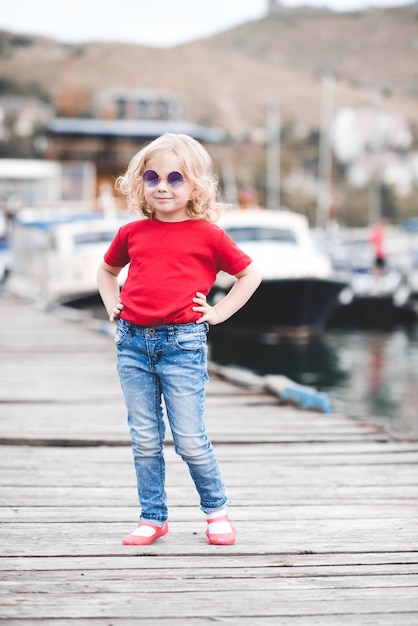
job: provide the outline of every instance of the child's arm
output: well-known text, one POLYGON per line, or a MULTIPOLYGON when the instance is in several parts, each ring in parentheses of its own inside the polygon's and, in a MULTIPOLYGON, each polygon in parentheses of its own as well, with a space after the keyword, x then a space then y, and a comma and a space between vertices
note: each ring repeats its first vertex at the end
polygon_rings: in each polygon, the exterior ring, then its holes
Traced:
POLYGON ((100 295, 109 316, 109 320, 113 322, 117 320, 123 308, 123 305, 120 296, 119 284, 117 278, 122 268, 120 267, 113 267, 103 262, 102 262, 99 267, 97 274, 97 282, 100 295))
POLYGON ((235 313, 247 302, 259 285, 261 281, 261 275, 253 262, 247 268, 235 276, 236 281, 231 289, 222 300, 213 307, 206 302, 206 296, 200 292, 196 292, 196 297, 192 299, 198 306, 193 307, 193 311, 198 311, 202 313, 202 317, 196 321, 199 323, 206 322, 212 325, 220 324, 225 321, 235 313))

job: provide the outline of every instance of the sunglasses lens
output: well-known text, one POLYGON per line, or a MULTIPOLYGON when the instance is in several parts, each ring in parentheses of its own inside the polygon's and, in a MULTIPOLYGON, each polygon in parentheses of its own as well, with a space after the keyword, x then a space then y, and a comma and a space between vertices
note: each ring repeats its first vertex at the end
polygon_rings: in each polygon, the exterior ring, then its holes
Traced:
POLYGON ((167 181, 172 187, 176 187, 180 185, 184 182, 184 178, 180 172, 173 171, 168 174, 167 181))
POLYGON ((157 185, 159 181, 159 177, 157 173, 153 170, 146 170, 143 175, 143 179, 144 183, 150 186, 155 186, 157 185))

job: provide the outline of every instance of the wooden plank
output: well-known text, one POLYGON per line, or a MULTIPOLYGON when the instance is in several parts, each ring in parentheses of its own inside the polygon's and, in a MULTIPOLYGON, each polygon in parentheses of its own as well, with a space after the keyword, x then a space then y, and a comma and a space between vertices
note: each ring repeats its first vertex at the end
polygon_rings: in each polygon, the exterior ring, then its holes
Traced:
MULTIPOLYGON (((114 471, 116 466, 120 473, 119 483, 133 478, 133 464, 130 449, 122 447, 116 452, 113 447, 71 448, 11 447, 2 448, 2 460, 0 464, 0 486, 42 484, 54 473, 55 480, 62 486, 76 484, 97 484, 104 479, 116 479, 114 471), (30 463, 33 469, 29 474, 26 467, 30 463)), ((303 459, 295 458, 292 463, 283 464, 278 454, 269 464, 269 486, 297 486, 306 484, 323 488, 324 492, 331 487, 404 487, 408 489, 416 485, 417 471, 415 463, 401 463, 398 456, 396 464, 369 464, 359 460, 357 464, 333 465, 318 463, 314 465, 304 463, 303 459), (367 471, 367 482, 363 479, 367 471)), ((218 445, 217 450, 223 469, 233 483, 245 485, 249 480, 253 485, 264 485, 266 477, 266 471, 257 458, 229 458, 236 448, 218 445)), ((174 452, 173 447, 167 447, 166 452, 167 478, 177 482, 178 477, 186 474, 186 465, 174 452)), ((322 447, 318 446, 318 455, 322 454, 322 447)))
MULTIPOLYGON (((328 626, 333 626, 337 623, 347 626, 359 626, 359 616, 339 613, 338 616, 332 615, 287 616, 282 614, 278 623, 278 616, 252 616, 248 618, 246 616, 222 618, 194 616, 192 626, 213 626, 213 622, 225 623, 231 626, 279 626, 328 626)), ((372 613, 365 615, 361 615, 361 626, 392 626, 400 624, 404 626, 416 626, 416 615, 403 612, 401 613, 391 613, 387 615, 380 613, 372 613)), ((42 618, 42 626, 73 626, 80 623, 78 619, 48 619, 42 618)), ((138 616, 132 619, 126 618, 112 617, 111 626, 138 626, 140 618, 138 616)), ((83 625, 90 624, 97 626, 109 626, 109 619, 96 617, 91 620, 83 619, 83 625)), ((183 617, 164 618, 164 626, 184 626, 185 621, 183 617)), ((21 626, 32 622, 31 618, 27 619, 7 619, 8 626, 21 626)), ((158 618, 147 618, 147 624, 153 626, 161 626, 162 621, 158 618)))
POLYGON ((195 572, 210 572, 214 575, 231 576, 248 576, 255 575, 260 571, 273 572, 273 576, 299 576, 327 574, 335 571, 336 575, 352 574, 368 576, 369 572, 375 575, 380 571, 384 575, 391 573, 405 573, 403 568, 410 568, 409 573, 415 574, 418 566, 418 552, 398 552, 326 553, 283 555, 260 554, 252 555, 250 562, 244 557, 230 555, 219 551, 215 558, 206 560, 203 565, 201 555, 167 555, 162 558, 157 558, 153 555, 142 554, 140 559, 132 558, 131 554, 115 556, 111 555, 102 555, 97 557, 81 556, 65 557, 61 556, 35 557, 28 556, 23 559, 8 557, 2 557, 3 572, 8 575, 18 573, 34 577, 33 571, 68 571, 70 576, 74 572, 96 571, 96 572, 116 570, 127 571, 133 569, 143 572, 144 576, 154 576, 153 571, 164 570, 165 575, 176 576, 180 573, 193 576, 195 572))
MULTIPOLYGON (((416 505, 418 501, 415 487, 411 486, 400 491, 398 487, 391 488, 381 487, 355 487, 315 489, 306 486, 296 487, 279 486, 260 490, 251 484, 238 486, 228 483, 226 471, 224 474, 228 487, 230 507, 264 506, 269 497, 276 501, 278 507, 294 503, 317 504, 332 506, 336 504, 352 505, 372 502, 375 506, 389 504, 396 506, 408 504, 416 505)), ((101 506, 111 501, 120 506, 128 506, 134 504, 136 490, 133 478, 130 484, 110 487, 83 487, 76 491, 75 486, 56 486, 24 487, 17 489, 12 486, 2 488, 0 506, 42 506, 48 501, 58 506, 101 506)), ((190 506, 191 502, 198 502, 192 485, 167 485, 170 501, 173 500, 177 506, 190 506)))
MULTIPOLYGON (((83 578, 80 582, 80 565, 71 570, 65 557, 60 558, 60 567, 28 568, 24 570, 16 570, 13 563, 11 571, 4 568, 3 581, 0 582, 0 589, 11 591, 16 583, 22 583, 20 591, 45 593, 50 582, 65 579, 69 586, 66 591, 71 591, 71 587, 88 581, 106 584, 116 580, 122 581, 129 575, 137 582, 144 580, 149 584, 163 580, 178 581, 180 572, 182 581, 192 581, 200 586, 202 580, 207 587, 211 580, 235 580, 246 588, 251 587, 254 581, 260 581, 260 589, 265 587, 271 579, 301 579, 301 589, 309 580, 311 585, 319 586, 327 584, 335 586, 336 580, 341 585, 360 588, 374 586, 381 586, 380 581, 381 576, 385 588, 393 586, 416 586, 415 575, 417 571, 417 564, 404 564, 384 565, 326 566, 294 567, 289 571, 289 567, 262 567, 255 564, 250 567, 236 564, 232 568, 226 560, 221 571, 219 564, 212 567, 200 567, 198 563, 191 563, 197 557, 188 557, 188 565, 184 564, 180 567, 179 558, 167 557, 163 565, 153 557, 141 556, 141 566, 129 567, 128 563, 108 568, 98 568, 96 560, 93 566, 83 567, 83 578), (123 579, 116 577, 121 570, 125 571, 123 579), (147 557, 150 561, 144 567, 144 561, 147 557), (36 572, 36 586, 34 582, 34 568, 36 572), (171 558, 171 566, 167 566, 171 558)), ((111 591, 117 592, 119 587, 115 586, 111 591)))
MULTIPOLYGON (((266 552, 270 554, 299 554, 303 552, 330 553, 361 552, 392 552, 407 551, 414 546, 418 530, 418 520, 399 517, 392 519, 381 519, 377 528, 376 519, 344 520, 305 520, 278 521, 234 520, 239 540, 235 545, 227 547, 228 554, 250 555, 266 552)), ((78 522, 64 523, 21 523, 4 525, 3 536, 6 543, 3 553, 8 556, 40 556, 55 555, 57 548, 61 556, 89 555, 89 556, 106 554, 119 555, 124 553, 168 555, 183 554, 200 554, 208 556, 215 554, 220 550, 207 544, 204 520, 174 522, 170 523, 170 533, 154 546, 126 548, 121 545, 121 538, 135 527, 135 519, 130 522, 89 522, 82 519, 78 522)))
MULTIPOLYGON (((270 507, 266 505, 242 507, 230 507, 230 511, 234 521, 247 520, 251 521, 261 518, 266 521, 275 522, 279 519, 287 522, 295 520, 322 520, 326 518, 334 520, 342 520, 353 518, 367 520, 386 519, 395 520, 401 517, 403 520, 418 517, 418 503, 410 504, 406 502, 402 504, 384 503, 373 505, 367 502, 361 503, 333 504, 335 505, 298 502, 291 502, 270 507)), ((99 521, 106 523, 122 522, 132 526, 138 516, 138 507, 134 504, 128 506, 116 504, 111 507, 105 503, 99 506, 88 505, 54 507, 50 504, 33 506, 5 506, 0 509, 0 516, 3 523, 60 523, 63 519, 67 522, 79 522, 81 518, 87 522, 99 521)), ((196 518, 196 506, 180 506, 170 509, 170 521, 184 521, 196 518)))
MULTIPOLYGON (((336 442, 316 444, 296 443, 291 445, 278 443, 266 444, 255 443, 247 445, 217 445, 217 456, 225 463, 233 463, 238 462, 243 465, 249 462, 256 465, 261 455, 270 464, 274 461, 282 466, 293 465, 297 467, 324 467, 330 465, 336 468, 359 464, 363 468, 373 465, 383 465, 396 466, 403 464, 415 466, 418 454, 418 445, 411 449, 410 444, 398 443, 380 443, 365 441, 361 443, 355 442, 340 443, 336 442)), ((3 453, 0 457, 0 469, 4 469, 9 466, 20 467, 22 456, 26 459, 34 457, 37 464, 37 455, 43 456, 47 454, 53 464, 60 460, 62 454, 66 453, 62 447, 51 446, 41 450, 30 446, 19 446, 20 450, 13 446, 4 446, 2 448, 3 453)), ((87 451, 83 448, 75 448, 67 453, 73 455, 77 463, 80 454, 82 463, 87 463, 90 459, 93 463, 120 463, 121 459, 130 461, 130 454, 123 448, 111 448, 104 446, 87 451)), ((172 457, 168 448, 168 464, 172 457)))
POLYGON ((203 616, 221 620, 230 617, 271 617, 292 616, 333 615, 335 620, 339 615, 347 613, 357 614, 358 618, 371 613, 410 613, 418 611, 418 594, 411 598, 411 591, 403 588, 392 588, 389 593, 382 593, 382 589, 325 589, 305 591, 302 603, 299 589, 244 590, 238 593, 233 586, 217 590, 215 603, 213 592, 209 589, 168 593, 161 593, 161 586, 154 592, 140 589, 134 592, 113 593, 94 591, 90 593, 69 593, 53 591, 47 594, 19 594, 18 598, 13 595, 6 594, 2 601, 2 611, 4 618, 43 619, 53 616, 60 618, 77 618, 81 620, 100 617, 110 619, 115 616, 133 619, 140 615, 140 620, 156 619, 165 620, 165 616, 171 617, 175 615, 184 619, 192 619, 203 616), (231 596, 235 595, 236 601, 231 601, 231 596), (408 602, 407 609, 404 602, 408 602))

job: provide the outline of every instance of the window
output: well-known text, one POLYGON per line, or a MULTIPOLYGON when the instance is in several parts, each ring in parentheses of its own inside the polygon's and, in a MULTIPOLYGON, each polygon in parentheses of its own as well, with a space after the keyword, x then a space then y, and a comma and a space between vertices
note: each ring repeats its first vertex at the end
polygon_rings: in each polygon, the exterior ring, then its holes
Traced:
POLYGON ((297 244, 297 239, 295 234, 292 230, 285 228, 276 228, 252 226, 239 226, 237 227, 230 227, 225 229, 228 235, 237 243, 252 241, 268 241, 284 243, 297 244))

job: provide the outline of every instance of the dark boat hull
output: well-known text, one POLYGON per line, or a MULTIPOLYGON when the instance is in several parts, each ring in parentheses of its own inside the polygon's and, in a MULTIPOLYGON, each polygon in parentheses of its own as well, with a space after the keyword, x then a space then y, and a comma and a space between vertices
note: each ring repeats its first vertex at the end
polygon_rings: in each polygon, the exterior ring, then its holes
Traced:
POLYGON ((357 328, 371 330, 388 330, 396 326, 414 326, 417 321, 417 313, 411 304, 406 302, 404 306, 396 306, 391 295, 386 296, 370 296, 354 297, 350 304, 342 304, 335 309, 331 316, 329 323, 330 327, 342 327, 357 328))
MULTIPOLYGON (((322 329, 326 326, 332 314, 339 304, 338 295, 348 284, 342 281, 329 279, 301 278, 264 280, 245 306, 226 322, 221 325, 224 329, 251 332, 276 332, 284 334, 309 334, 322 329)), ((227 292, 215 285, 210 294, 213 303, 227 292)))

